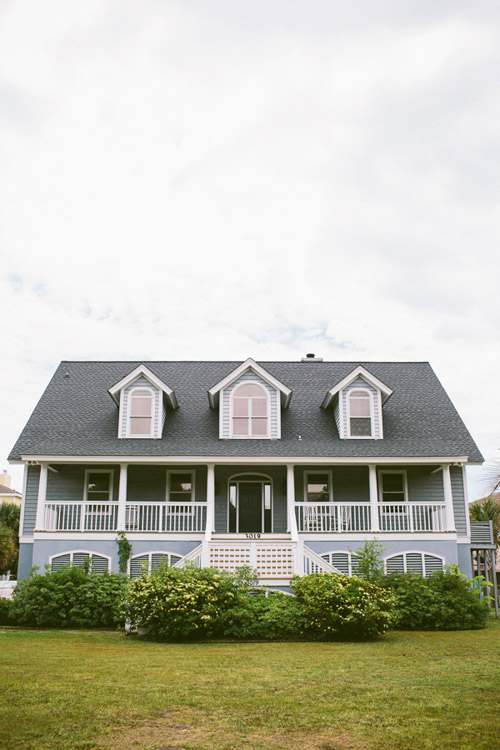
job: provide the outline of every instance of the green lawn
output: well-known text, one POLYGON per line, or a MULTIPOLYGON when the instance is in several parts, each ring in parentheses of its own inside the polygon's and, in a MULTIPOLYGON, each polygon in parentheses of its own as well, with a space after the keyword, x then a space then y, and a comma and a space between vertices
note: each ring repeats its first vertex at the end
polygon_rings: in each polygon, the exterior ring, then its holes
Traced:
POLYGON ((85 748, 140 750, 259 748, 265 749, 337 750, 451 748, 463 750, 500 747, 500 624, 496 621, 485 630, 453 633, 393 632, 373 643, 219 643, 183 645, 145 643, 115 633, 34 631, 0 628, 0 666, 2 694, 0 709, 0 748, 25 749, 75 750, 85 748))

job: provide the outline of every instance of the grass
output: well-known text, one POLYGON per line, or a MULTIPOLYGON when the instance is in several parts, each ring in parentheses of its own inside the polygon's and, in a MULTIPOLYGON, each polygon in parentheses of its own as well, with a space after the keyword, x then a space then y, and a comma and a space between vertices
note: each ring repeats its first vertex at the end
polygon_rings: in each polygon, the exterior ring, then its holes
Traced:
POLYGON ((447 633, 393 632, 373 643, 256 643, 160 644, 141 642, 116 633, 39 631, 0 629, 0 664, 2 696, 0 707, 0 748, 48 750, 221 750, 258 748, 264 750, 344 750, 454 748, 481 750, 498 746, 498 707, 500 703, 500 623, 494 621, 486 630, 447 633))

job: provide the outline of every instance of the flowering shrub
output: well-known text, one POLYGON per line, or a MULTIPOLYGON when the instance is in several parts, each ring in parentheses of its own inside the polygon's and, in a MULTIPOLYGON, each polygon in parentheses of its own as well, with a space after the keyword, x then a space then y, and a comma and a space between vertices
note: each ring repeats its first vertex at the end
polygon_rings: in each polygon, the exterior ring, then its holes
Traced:
POLYGON ((46 627, 116 627, 124 621, 120 619, 119 605, 129 581, 123 576, 115 574, 92 574, 81 568, 75 567, 65 567, 57 571, 47 571, 45 575, 37 574, 23 580, 18 584, 9 614, 11 621, 17 624, 46 627))
POLYGON ((382 587, 354 576, 350 577, 336 574, 315 574, 300 578, 294 578, 292 584, 307 623, 308 634, 317 638, 347 637, 354 638, 371 638, 386 632, 392 622, 391 613, 394 601, 390 592, 382 587))
POLYGON ((145 573, 131 582, 124 605, 123 612, 128 619, 139 627, 147 630, 149 637, 168 640, 183 640, 213 637, 223 635, 225 622, 229 610, 237 606, 245 585, 238 577, 212 569, 189 567, 182 569, 163 566, 149 574, 145 573))
POLYGON ((472 583, 477 585, 476 589, 471 589, 471 582, 461 574, 456 566, 450 565, 443 571, 437 571, 428 579, 412 573, 402 574, 394 573, 384 578, 384 584, 392 593, 395 599, 394 627, 398 629, 449 630, 476 629, 485 627, 489 612, 486 599, 480 600, 478 593, 483 583, 476 578, 472 583))

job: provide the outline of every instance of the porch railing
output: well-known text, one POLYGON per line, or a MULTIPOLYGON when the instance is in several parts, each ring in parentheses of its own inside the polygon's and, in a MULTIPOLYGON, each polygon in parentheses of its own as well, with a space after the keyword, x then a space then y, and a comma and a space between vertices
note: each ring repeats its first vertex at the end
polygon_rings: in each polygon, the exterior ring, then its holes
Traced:
MULTIPOLYGON (((295 504, 298 532, 331 532, 335 533, 360 532, 368 532, 372 530, 371 513, 371 503, 313 503, 305 502, 295 504)), ((446 515, 444 503, 410 503, 398 504, 378 503, 379 527, 381 532, 423 532, 442 531, 446 530, 446 515)))
POLYGON ((379 516, 380 530, 390 532, 413 532, 444 531, 446 528, 446 523, 445 504, 423 503, 388 504, 384 503, 379 504, 379 516))
POLYGON ((369 503, 353 503, 349 504, 329 503, 313 503, 305 502, 295 504, 296 512, 298 532, 354 532, 371 530, 371 515, 369 503))
MULTIPOLYGON (((163 503, 127 503, 125 513, 125 530, 132 532, 204 532, 206 524, 206 503, 192 503, 178 504, 161 502, 163 503)), ((118 522, 118 503, 107 503, 103 504, 59 502, 57 503, 46 503, 44 530, 49 531, 116 531, 118 522)))
POLYGON ((185 504, 169 503, 126 503, 126 518, 125 527, 127 531, 176 532, 204 532, 206 524, 207 503, 190 502, 185 504))
POLYGON ((97 504, 93 503, 76 503, 60 502, 58 503, 47 503, 45 507, 45 530, 50 531, 113 531, 117 529, 118 509, 118 503, 97 504))

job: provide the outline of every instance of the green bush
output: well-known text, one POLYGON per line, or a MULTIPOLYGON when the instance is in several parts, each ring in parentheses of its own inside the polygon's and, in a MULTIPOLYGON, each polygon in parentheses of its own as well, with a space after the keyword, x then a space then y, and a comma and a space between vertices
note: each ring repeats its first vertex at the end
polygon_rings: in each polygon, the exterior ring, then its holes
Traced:
POLYGON ((240 595, 237 605, 229 610, 224 618, 223 625, 224 637, 240 639, 244 638, 265 639, 271 640, 297 638, 301 636, 305 630, 307 624, 302 610, 302 606, 295 597, 275 592, 266 597, 264 589, 255 595, 240 595))
POLYGON ((428 578, 424 578, 416 574, 408 573, 404 574, 394 573, 384 578, 384 584, 392 593, 395 599, 394 624, 395 629, 422 630, 456 630, 477 629, 485 627, 489 614, 487 602, 479 598, 478 591, 471 589, 471 582, 461 574, 456 566, 447 566, 444 571, 438 571, 428 578))
POLYGON ((378 585, 354 576, 350 577, 336 574, 314 574, 302 578, 294 577, 292 584, 307 623, 308 633, 312 637, 325 639, 337 637, 358 638, 372 638, 386 632, 392 623, 391 613, 393 605, 393 597, 389 591, 378 585))
POLYGON ((123 610, 125 617, 140 628, 147 630, 150 638, 169 640, 187 640, 222 636, 229 609, 238 607, 245 597, 246 584, 236 576, 213 569, 189 567, 182 569, 164 566, 149 574, 145 573, 132 581, 128 590, 123 610))
POLYGON ((11 611, 11 617, 16 624, 44 627, 117 627, 122 621, 119 606, 129 581, 124 577, 116 574, 94 574, 77 567, 65 567, 57 571, 47 571, 45 575, 36 574, 18 584, 11 611))
POLYGON ((4 598, 0 598, 0 625, 6 625, 13 624, 11 613, 12 608, 13 604, 12 600, 4 598))

